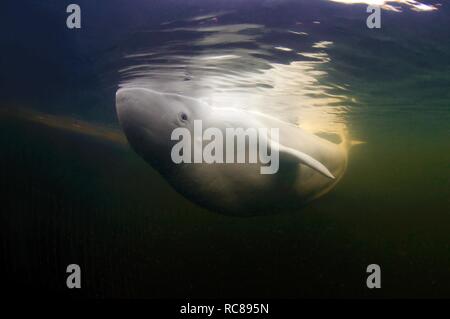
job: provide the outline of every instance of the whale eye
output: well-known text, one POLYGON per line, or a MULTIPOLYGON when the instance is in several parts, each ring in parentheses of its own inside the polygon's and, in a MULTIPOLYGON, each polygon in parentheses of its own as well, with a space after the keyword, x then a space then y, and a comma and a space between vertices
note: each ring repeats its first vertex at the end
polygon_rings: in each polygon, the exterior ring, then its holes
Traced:
POLYGON ((182 112, 179 114, 179 117, 182 122, 186 122, 188 119, 188 117, 186 113, 182 112))

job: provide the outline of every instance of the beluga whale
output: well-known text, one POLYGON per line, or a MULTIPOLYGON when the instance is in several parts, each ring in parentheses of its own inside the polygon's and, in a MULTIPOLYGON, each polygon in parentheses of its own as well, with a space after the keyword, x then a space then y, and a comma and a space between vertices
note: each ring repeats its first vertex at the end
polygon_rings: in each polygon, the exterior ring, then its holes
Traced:
POLYGON ((343 176, 347 167, 349 143, 345 135, 338 144, 306 131, 298 126, 265 114, 236 108, 215 107, 198 99, 180 94, 160 92, 146 88, 134 87, 123 87, 116 92, 116 109, 119 122, 132 149, 164 177, 175 190, 191 201, 209 210, 224 214, 243 217, 269 214, 298 210, 307 203, 329 192, 343 176), (248 146, 247 154, 238 154, 241 145, 248 146), (256 143, 256 149, 249 148, 256 143))

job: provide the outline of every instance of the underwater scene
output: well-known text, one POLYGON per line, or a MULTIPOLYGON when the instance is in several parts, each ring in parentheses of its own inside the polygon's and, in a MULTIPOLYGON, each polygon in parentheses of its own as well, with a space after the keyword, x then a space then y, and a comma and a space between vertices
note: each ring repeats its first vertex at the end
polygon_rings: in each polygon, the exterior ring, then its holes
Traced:
MULTIPOLYGON (((449 0, 76 0, 8 1, 2 5, 0 96, 0 192, 2 200, 0 239, 0 262, 5 287, 16 295, 100 298, 450 298, 450 4, 449 0), (218 134, 230 128, 278 128, 257 141, 260 156, 255 163, 206 162, 206 141, 192 137, 193 152, 185 148, 178 155, 193 162, 177 162, 173 157, 174 132, 181 127, 194 135, 200 120, 218 134), (67 265, 80 266, 82 289, 68 289, 67 265), (368 266, 376 264, 381 275, 370 288, 368 266), (203 147, 204 162, 195 161, 195 146, 203 147), (275 172, 263 173, 263 169, 275 164, 275 172), (262 155, 262 147, 272 151, 262 155)), ((225 140, 210 155, 214 157, 225 148, 225 140)))

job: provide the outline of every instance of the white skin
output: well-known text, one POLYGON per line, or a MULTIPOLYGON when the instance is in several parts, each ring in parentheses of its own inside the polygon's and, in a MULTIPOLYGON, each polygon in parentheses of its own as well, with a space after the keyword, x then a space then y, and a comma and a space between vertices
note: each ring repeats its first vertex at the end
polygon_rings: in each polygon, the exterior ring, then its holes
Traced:
POLYGON ((306 203, 326 193, 333 188, 345 172, 347 164, 347 143, 336 144, 304 131, 298 127, 263 114, 234 109, 214 108, 198 100, 180 95, 163 93, 141 88, 124 88, 117 91, 116 98, 116 105, 119 121, 132 148, 164 177, 180 193, 197 204, 212 210, 226 214, 240 216, 248 216, 275 213, 287 210, 296 210, 306 203), (209 127, 219 128, 225 137, 225 128, 278 128, 280 149, 279 169, 276 174, 260 174, 261 163, 224 164, 188 163, 175 164, 171 158, 171 148, 178 142, 170 140, 172 131, 180 126, 190 130, 193 137, 193 120, 202 120, 203 130, 209 127))

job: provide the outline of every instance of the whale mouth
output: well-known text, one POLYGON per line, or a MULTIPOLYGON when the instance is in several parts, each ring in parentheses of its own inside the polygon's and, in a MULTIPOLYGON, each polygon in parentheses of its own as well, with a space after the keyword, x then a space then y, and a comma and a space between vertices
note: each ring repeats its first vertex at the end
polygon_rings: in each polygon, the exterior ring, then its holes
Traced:
POLYGON ((145 158, 150 154, 163 150, 170 139, 169 128, 166 118, 169 116, 170 110, 164 103, 164 94, 144 88, 134 87, 129 88, 120 88, 116 93, 116 110, 119 123, 131 147, 139 154, 145 158))
POLYGON ((127 89, 119 89, 116 93, 116 110, 119 122, 128 139, 129 137, 129 132, 131 128, 136 126, 136 119, 138 119, 140 114, 142 111, 138 105, 134 100, 133 93, 135 89, 127 89))
POLYGON ((121 88, 116 93, 116 110, 119 123, 126 136, 129 143, 136 151, 141 151, 144 145, 146 145, 149 137, 149 129, 151 126, 151 113, 148 107, 148 101, 145 101, 144 90, 139 88, 121 88))

